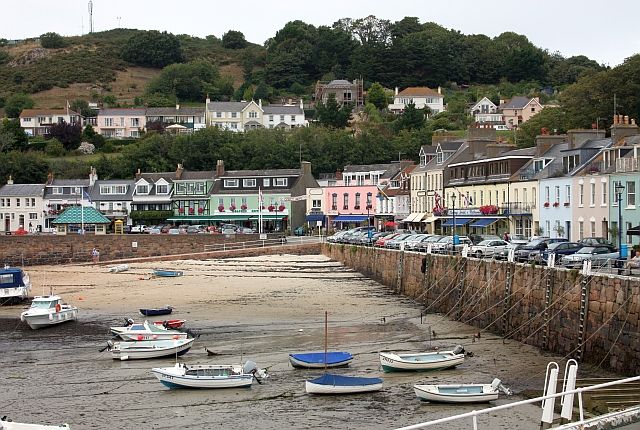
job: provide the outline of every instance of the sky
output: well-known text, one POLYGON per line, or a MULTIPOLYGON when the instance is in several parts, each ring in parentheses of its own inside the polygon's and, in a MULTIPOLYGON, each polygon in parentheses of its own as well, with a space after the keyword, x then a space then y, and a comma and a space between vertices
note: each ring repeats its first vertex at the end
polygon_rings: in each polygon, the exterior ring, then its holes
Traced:
MULTIPOLYGON (((102 31, 120 27, 164 31, 201 37, 212 34, 219 37, 229 30, 241 31, 249 42, 261 44, 271 37, 289 21, 300 20, 316 26, 332 24, 340 18, 361 18, 370 15, 396 22, 406 16, 418 17, 421 22, 433 22, 466 34, 483 34, 492 37, 509 30, 524 35, 535 45, 551 52, 559 52, 564 56, 585 55, 601 64, 613 67, 622 63, 625 58, 640 52, 640 37, 637 30, 640 0, 619 0, 611 3, 594 0, 534 0, 527 3, 510 0, 395 0, 325 0, 319 1, 245 0, 237 1, 195 0, 179 2, 174 0, 93 0, 94 31, 102 31)), ((0 38, 17 39, 32 37, 51 31, 67 36, 89 33, 88 0, 23 0, 3 2, 0 23, 0 38)))

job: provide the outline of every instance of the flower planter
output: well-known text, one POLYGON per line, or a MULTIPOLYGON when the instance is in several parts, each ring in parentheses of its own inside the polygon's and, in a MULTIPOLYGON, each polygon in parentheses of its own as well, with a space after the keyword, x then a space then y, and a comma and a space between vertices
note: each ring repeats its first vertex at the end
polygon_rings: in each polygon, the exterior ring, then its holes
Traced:
POLYGON ((279 211, 282 212, 287 208, 283 205, 280 205, 278 208, 279 211))
POLYGON ((224 212, 225 208, 223 205, 219 205, 218 207, 218 211, 220 212, 224 212))

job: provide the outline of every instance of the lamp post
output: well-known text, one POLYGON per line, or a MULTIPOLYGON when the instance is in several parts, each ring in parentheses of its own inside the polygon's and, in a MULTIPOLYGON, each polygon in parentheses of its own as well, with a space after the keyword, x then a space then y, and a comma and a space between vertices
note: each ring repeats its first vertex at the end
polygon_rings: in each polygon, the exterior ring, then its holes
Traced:
POLYGON ((458 239, 457 241, 456 230, 456 225, 455 208, 456 196, 455 192, 451 194, 452 208, 452 252, 455 251, 455 245, 457 245, 458 239))
POLYGON ((367 231, 368 241, 370 245, 372 234, 370 227, 370 211, 372 207, 371 200, 372 194, 371 192, 367 192, 366 208, 367 210, 367 231))
MULTIPOLYGON (((614 188, 616 195, 616 201, 618 205, 618 239, 619 257, 622 257, 622 214, 621 210, 622 202, 622 194, 625 188, 621 182, 617 182, 614 188)), ((619 267, 618 274, 621 274, 622 271, 619 267)))

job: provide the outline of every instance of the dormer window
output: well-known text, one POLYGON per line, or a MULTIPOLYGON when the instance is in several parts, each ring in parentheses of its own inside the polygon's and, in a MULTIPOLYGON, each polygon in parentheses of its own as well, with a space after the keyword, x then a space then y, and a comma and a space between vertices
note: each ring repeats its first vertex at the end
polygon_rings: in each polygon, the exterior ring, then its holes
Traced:
POLYGON ((440 148, 438 146, 438 149, 436 151, 436 162, 437 164, 441 164, 443 163, 445 158, 444 155, 444 154, 440 148))
POLYGON ((136 185, 136 194, 148 194, 149 192, 149 186, 146 184, 136 185))
POLYGON ((224 187, 227 188, 235 188, 239 187, 239 180, 237 179, 225 179, 224 182, 224 187))
POLYGON ((156 185, 156 194, 168 194, 168 185, 166 184, 158 184, 160 185, 156 185))
POLYGON ((275 178, 274 181, 274 186, 279 187, 286 187, 287 185, 287 178, 275 178))
POLYGON ((422 154, 421 156, 420 154, 420 166, 425 166, 427 163, 427 159, 426 155, 422 154))
POLYGON ((577 155, 572 155, 564 157, 563 158, 563 171, 564 173, 568 173, 574 170, 579 164, 579 155, 575 154, 577 155))

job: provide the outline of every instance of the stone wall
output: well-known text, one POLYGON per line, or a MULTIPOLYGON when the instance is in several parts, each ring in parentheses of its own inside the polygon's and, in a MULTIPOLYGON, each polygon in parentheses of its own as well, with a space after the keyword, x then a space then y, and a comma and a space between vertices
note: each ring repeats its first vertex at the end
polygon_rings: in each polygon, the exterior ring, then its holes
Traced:
POLYGON ((517 340, 566 357, 570 357, 624 374, 635 375, 640 373, 640 280, 627 277, 602 275, 583 277, 577 270, 551 269, 545 267, 471 258, 431 255, 326 243, 323 247, 324 254, 385 285, 394 287, 398 292, 423 303, 427 312, 440 313, 449 317, 512 339, 517 340), (420 270, 424 258, 426 265, 425 274, 420 270))
POLYGON ((91 252, 94 246, 98 248, 101 261, 114 260, 122 260, 138 258, 182 254, 200 253, 220 249, 226 244, 230 245, 258 240, 258 235, 209 235, 205 234, 195 235, 155 235, 142 234, 138 235, 78 235, 0 236, 0 264, 6 264, 14 266, 26 266, 48 264, 61 264, 91 261, 91 252))

